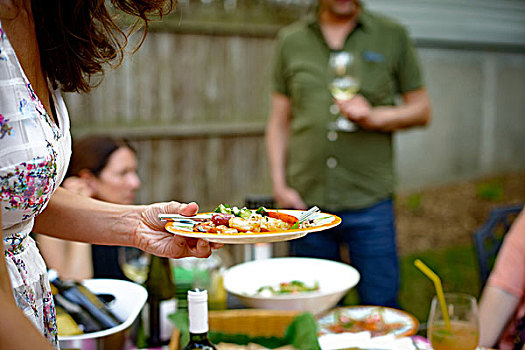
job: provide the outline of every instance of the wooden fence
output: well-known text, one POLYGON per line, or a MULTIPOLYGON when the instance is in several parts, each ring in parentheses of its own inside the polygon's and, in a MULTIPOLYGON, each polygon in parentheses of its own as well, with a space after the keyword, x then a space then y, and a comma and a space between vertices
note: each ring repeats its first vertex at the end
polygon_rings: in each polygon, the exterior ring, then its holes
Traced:
POLYGON ((100 86, 88 95, 70 95, 66 97, 72 121, 73 137, 89 134, 107 134, 128 138, 138 150, 142 186, 138 198, 140 202, 171 200, 197 201, 203 209, 209 209, 219 203, 230 203, 242 205, 247 194, 269 194, 269 181, 263 137, 268 107, 269 90, 268 86, 274 40, 270 37, 255 37, 187 34, 178 34, 171 32, 155 32, 150 34, 139 51, 125 59, 122 66, 108 73, 100 86))

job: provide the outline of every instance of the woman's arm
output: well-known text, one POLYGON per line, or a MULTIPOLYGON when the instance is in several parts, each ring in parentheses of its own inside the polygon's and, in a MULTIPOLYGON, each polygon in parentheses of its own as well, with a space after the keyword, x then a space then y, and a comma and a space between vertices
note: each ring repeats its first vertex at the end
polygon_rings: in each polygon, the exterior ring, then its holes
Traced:
POLYGON ((210 246, 207 241, 181 237, 165 231, 164 224, 157 218, 160 213, 169 213, 187 215, 194 215, 198 210, 198 205, 194 203, 184 204, 173 202, 139 206, 114 204, 100 201, 73 193, 60 187, 52 197, 48 207, 35 220, 35 232, 65 239, 107 245, 133 246, 155 255, 173 258, 178 258, 191 256, 200 257, 208 257, 211 253, 211 248, 219 248, 223 245, 214 243, 210 246))
POLYGON ((80 242, 67 241, 44 235, 39 234, 36 238, 40 252, 45 260, 47 267, 56 270, 61 278, 66 279, 72 279, 81 280, 93 277, 93 267, 92 260, 91 245, 86 243, 80 242))
MULTIPOLYGON (((47 349, 52 350, 52 346, 42 335, 16 305, 9 277, 6 266, 5 258, 2 256, 0 259, 0 308, 1 312, 0 323, 0 349, 47 349)), ((1 214, 0 217, 0 237, 3 237, 2 234, 1 214)), ((4 248, 2 239, 0 246, 3 252, 4 248)))
POLYGON ((509 231, 505 236, 502 246, 498 253, 497 258, 486 285, 483 290, 480 302, 479 312, 480 324, 480 345, 493 347, 502 335, 507 337, 506 330, 509 321, 515 317, 516 310, 524 293, 523 287, 525 286, 525 210, 523 210, 513 223, 509 231))
POLYGON ((484 288, 480 303, 479 312, 480 338, 479 345, 489 347, 494 347, 502 332, 514 313, 519 302, 519 298, 495 286, 488 285, 484 288))

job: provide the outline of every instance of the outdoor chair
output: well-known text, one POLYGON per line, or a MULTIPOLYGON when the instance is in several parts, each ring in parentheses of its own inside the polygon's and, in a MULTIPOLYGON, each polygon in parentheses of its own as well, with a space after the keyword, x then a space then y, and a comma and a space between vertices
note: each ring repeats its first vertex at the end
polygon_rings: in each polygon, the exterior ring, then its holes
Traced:
POLYGON ((473 238, 479 266, 479 271, 482 290, 493 267, 498 252, 503 242, 504 236, 509 230, 514 220, 523 208, 523 204, 509 206, 499 207, 492 210, 488 218, 481 228, 474 233, 473 238))

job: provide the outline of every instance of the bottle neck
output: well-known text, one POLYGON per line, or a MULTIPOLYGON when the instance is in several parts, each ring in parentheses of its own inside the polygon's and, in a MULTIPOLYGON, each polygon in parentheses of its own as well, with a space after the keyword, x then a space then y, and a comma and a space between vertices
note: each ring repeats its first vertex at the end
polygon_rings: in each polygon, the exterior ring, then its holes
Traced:
POLYGON ((203 333, 191 333, 190 331, 190 341, 193 342, 209 342, 208 338, 208 334, 207 332, 203 333))
POLYGON ((148 295, 150 299, 163 300, 168 300, 174 298, 176 293, 175 285, 172 276, 171 268, 169 264, 169 259, 151 255, 148 276, 145 282, 145 286, 148 291, 148 295))
POLYGON ((208 315, 207 300, 201 301, 191 300, 188 305, 189 323, 189 332, 193 334, 204 334, 208 332, 208 315))

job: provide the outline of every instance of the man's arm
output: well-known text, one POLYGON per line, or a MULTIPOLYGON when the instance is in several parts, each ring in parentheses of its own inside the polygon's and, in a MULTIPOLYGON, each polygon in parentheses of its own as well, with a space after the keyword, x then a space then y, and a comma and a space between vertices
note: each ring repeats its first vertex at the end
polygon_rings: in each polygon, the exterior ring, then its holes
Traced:
MULTIPOLYGON (((17 306, 15 302, 6 264, 5 258, 2 256, 0 259, 0 309, 2 313, 0 320, 0 349, 47 349, 52 350, 52 346, 34 326, 31 322, 22 312, 17 306)), ((1 222, 1 214, 0 217, 0 237, 2 237, 1 222)), ((3 240, 0 244, 0 248, 4 251, 3 240)))
POLYGON ((404 104, 399 106, 384 106, 372 107, 368 101, 361 95, 357 95, 349 101, 336 101, 343 115, 364 129, 373 131, 390 132, 417 126, 424 126, 430 123, 432 114, 430 100, 426 89, 419 89, 402 94, 404 104))
POLYGON ((308 208, 297 192, 288 186, 286 179, 285 167, 286 161, 287 147, 290 134, 291 102, 287 96, 278 93, 274 93, 271 98, 271 108, 265 136, 268 160, 271 175, 273 192, 276 199, 280 206, 284 208, 303 209, 308 208))

